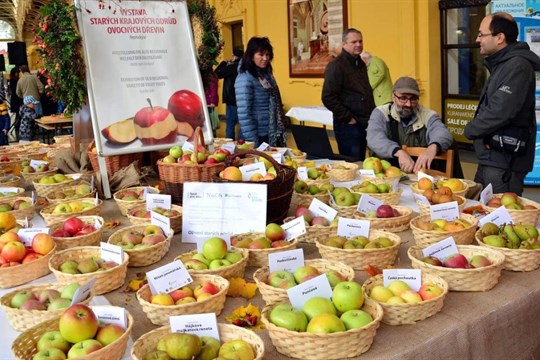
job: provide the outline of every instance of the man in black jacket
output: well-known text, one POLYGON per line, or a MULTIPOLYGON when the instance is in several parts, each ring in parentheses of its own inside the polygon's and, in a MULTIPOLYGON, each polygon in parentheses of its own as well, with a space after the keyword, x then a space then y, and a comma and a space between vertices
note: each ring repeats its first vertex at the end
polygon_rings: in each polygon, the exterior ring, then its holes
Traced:
POLYGON ((322 94, 322 102, 333 114, 333 127, 340 154, 353 157, 360 160, 365 159, 366 141, 366 129, 370 114, 375 107, 372 90, 370 85, 366 66, 360 57, 363 50, 363 38, 361 32, 352 28, 344 31, 342 38, 342 52, 331 62, 327 65, 324 76, 324 82, 322 94))
POLYGON ((474 180, 484 186, 492 184, 494 193, 511 192, 522 195, 525 175, 532 170, 534 160, 536 140, 535 94, 536 82, 535 71, 540 71, 540 60, 536 54, 531 51, 527 43, 517 41, 518 27, 512 16, 506 13, 495 13, 485 17, 481 22, 476 42, 480 44, 480 53, 486 56, 484 64, 491 74, 482 91, 478 107, 474 118, 465 128, 465 136, 469 139, 473 140, 479 166, 474 180))
MULTIPOLYGON (((222 61, 215 70, 216 73, 219 79, 224 79, 222 94, 222 100, 226 105, 226 138, 235 139, 235 127, 238 122, 238 119, 236 103, 236 98, 234 85, 238 72, 237 70, 238 64, 243 55, 243 50, 236 47, 233 51, 233 59, 226 61, 222 61)), ((238 135, 238 139, 244 139, 240 130, 238 135)))

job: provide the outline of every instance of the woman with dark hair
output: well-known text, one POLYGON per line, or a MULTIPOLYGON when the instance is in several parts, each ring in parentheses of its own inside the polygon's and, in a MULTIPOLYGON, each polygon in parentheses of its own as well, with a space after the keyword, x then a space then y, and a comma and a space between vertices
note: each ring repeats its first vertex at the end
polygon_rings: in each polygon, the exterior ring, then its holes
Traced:
POLYGON ((272 72, 271 62, 273 58, 273 49, 268 37, 252 37, 248 42, 245 54, 239 64, 235 87, 238 115, 241 131, 246 141, 254 141, 257 147, 264 142, 272 146, 286 147, 286 139, 285 118, 281 98, 277 84, 272 72))

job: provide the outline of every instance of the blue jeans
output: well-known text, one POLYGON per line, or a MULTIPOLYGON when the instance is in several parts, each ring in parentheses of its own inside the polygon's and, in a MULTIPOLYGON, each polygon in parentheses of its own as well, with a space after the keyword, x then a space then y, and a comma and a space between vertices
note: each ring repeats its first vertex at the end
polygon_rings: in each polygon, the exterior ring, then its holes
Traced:
POLYGON ((334 132, 340 154, 343 155, 353 157, 359 160, 364 160, 367 145, 366 134, 367 125, 357 123, 353 125, 339 123, 334 125, 334 132))
POLYGON ((36 118, 41 118, 43 115, 42 105, 41 102, 37 102, 36 104, 35 102, 35 108, 36 118))
MULTIPOLYGON (((235 127, 238 122, 237 107, 238 106, 232 105, 226 105, 226 138, 230 138, 234 140, 236 139, 235 132, 235 127)), ((241 129, 239 129, 238 138, 239 139, 244 139, 241 129)))

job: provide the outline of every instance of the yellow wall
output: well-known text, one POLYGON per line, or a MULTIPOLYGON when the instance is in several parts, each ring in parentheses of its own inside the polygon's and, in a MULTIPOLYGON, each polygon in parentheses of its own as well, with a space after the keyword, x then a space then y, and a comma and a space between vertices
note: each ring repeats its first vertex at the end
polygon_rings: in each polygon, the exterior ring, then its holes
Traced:
MULTIPOLYGON (((364 50, 383 59, 389 67, 393 80, 401 76, 410 76, 418 79, 422 92, 421 103, 441 113, 440 32, 438 2, 434 0, 348 0, 348 25, 362 31, 364 38, 364 50)), ((286 111, 292 106, 321 105, 320 101, 323 79, 290 78, 288 63, 288 6, 285 0, 209 0, 210 5, 215 6, 218 19, 225 24, 242 19, 244 25, 243 34, 244 46, 251 36, 268 36, 274 47, 274 56, 273 67, 286 111)), ((230 37, 230 31, 223 31, 225 41, 224 58, 229 58, 232 52, 230 37)), ((224 107, 220 106, 220 113, 224 113, 224 107)))

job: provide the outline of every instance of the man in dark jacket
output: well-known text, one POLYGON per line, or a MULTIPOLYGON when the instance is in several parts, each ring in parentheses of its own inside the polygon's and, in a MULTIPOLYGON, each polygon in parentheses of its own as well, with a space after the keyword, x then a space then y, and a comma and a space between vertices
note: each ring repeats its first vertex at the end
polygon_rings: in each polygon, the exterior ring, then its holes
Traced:
MULTIPOLYGON (((226 138, 235 139, 235 127, 238 122, 238 117, 236 103, 236 98, 234 85, 238 72, 237 70, 239 62, 243 55, 243 50, 236 48, 233 51, 233 59, 226 61, 222 61, 215 70, 216 73, 219 79, 224 79, 222 94, 222 100, 226 105, 226 138)), ((238 135, 238 139, 244 139, 240 130, 238 135)))
POLYGON ((341 54, 328 64, 324 76, 324 82, 322 94, 322 102, 333 114, 333 127, 340 154, 353 157, 360 160, 365 159, 366 141, 366 129, 370 114, 375 107, 372 90, 370 85, 366 66, 360 57, 363 50, 363 35, 357 30, 352 28, 344 31, 342 38, 343 43, 341 54))
POLYGON ((474 146, 479 166, 474 180, 484 186, 492 184, 494 193, 511 192, 522 195, 525 175, 532 170, 534 160, 536 139, 535 94, 536 83, 535 72, 540 70, 540 60, 536 54, 531 51, 527 43, 517 41, 518 27, 512 16, 505 13, 495 13, 485 17, 481 22, 476 42, 480 44, 480 53, 486 56, 484 64, 490 72, 490 76, 483 88, 475 117, 465 128, 465 136, 474 141, 474 146))

